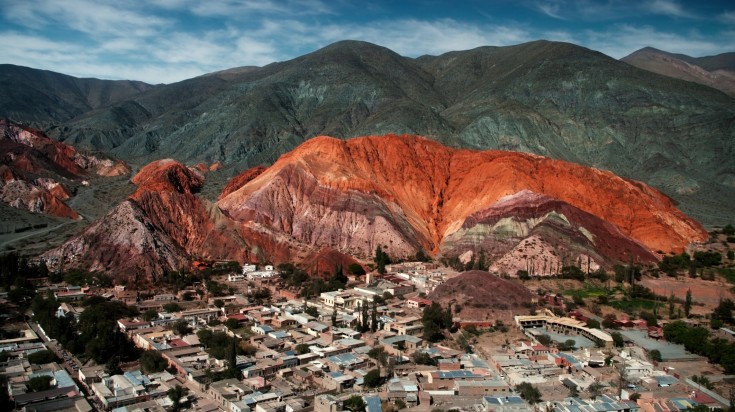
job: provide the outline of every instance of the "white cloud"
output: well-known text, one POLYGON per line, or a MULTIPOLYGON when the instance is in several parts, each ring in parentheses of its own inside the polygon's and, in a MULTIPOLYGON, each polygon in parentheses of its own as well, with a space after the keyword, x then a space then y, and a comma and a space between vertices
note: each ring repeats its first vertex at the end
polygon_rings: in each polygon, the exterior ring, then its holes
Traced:
POLYGON ((54 25, 67 27, 73 30, 97 37, 108 35, 121 36, 149 36, 158 34, 163 28, 168 27, 171 23, 168 19, 140 12, 133 9, 120 7, 124 2, 114 2, 107 0, 36 0, 32 1, 12 2, 6 6, 3 12, 8 20, 31 28, 46 27, 54 25))
POLYGON ((559 14, 560 9, 563 5, 558 2, 551 2, 548 1, 544 2, 539 2, 535 4, 536 8, 544 14, 550 17, 557 19, 565 20, 566 19, 559 14))
POLYGON ((654 0, 644 4, 644 7, 652 13, 674 17, 689 18, 697 18, 694 14, 685 10, 678 2, 671 0, 654 0))

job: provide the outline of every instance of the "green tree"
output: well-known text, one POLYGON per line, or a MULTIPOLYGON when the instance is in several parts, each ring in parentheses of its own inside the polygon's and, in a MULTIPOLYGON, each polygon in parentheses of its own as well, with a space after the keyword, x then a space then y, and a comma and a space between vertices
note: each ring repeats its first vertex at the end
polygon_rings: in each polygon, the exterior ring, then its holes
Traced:
POLYGON ((601 383, 595 382, 594 381, 587 389, 587 391, 592 399, 594 400, 595 399, 602 394, 602 389, 603 391, 604 387, 601 383))
POLYGON ((47 390, 51 388, 51 383, 53 379, 51 376, 41 375, 42 376, 37 376, 30 379, 26 384, 27 387, 30 392, 39 392, 47 390))
POLYGON ((161 372, 168 366, 168 363, 158 351, 153 350, 149 350, 142 353, 140 359, 140 363, 144 370, 147 374, 161 372))
POLYGON ((335 305, 332 312, 331 319, 332 327, 337 327, 337 309, 335 305))
POLYGON ((418 365, 424 365, 435 366, 437 365, 437 361, 429 355, 429 353, 421 351, 416 351, 412 356, 413 362, 418 365))
POLYGON ((120 356, 113 356, 108 359, 105 365, 105 371, 109 376, 122 374, 123 372, 120 366, 120 356))
POLYGON ((172 327, 172 329, 176 334, 180 336, 184 336, 190 334, 192 331, 191 327, 190 327, 188 322, 184 319, 180 319, 176 321, 175 321, 172 327))
POLYGON ((167 393, 168 397, 173 403, 172 407, 174 411, 178 411, 181 407, 181 401, 188 393, 188 388, 180 386, 178 384, 174 387, 169 389, 167 393))
POLYGON ((364 401, 361 396, 357 395, 353 395, 343 402, 344 409, 354 412, 364 412, 366 405, 364 401))
POLYGON ((376 300, 373 300, 372 305, 371 319, 370 330, 374 334, 377 330, 378 325, 377 314, 377 304, 376 300))
POLYGON ((649 353, 652 360, 657 362, 661 362, 662 360, 662 356, 659 350, 655 349, 654 349, 649 352, 649 353))
POLYGON ((182 310, 181 306, 175 302, 171 302, 171 303, 164 304, 163 307, 164 311, 165 311, 169 313, 178 312, 182 310))
POLYGON ((529 403, 529 404, 534 405, 542 401, 542 397, 540 391, 533 385, 527 382, 523 382, 515 386, 515 390, 519 393, 521 397, 529 403))
POLYGON ((158 318, 159 314, 155 309, 149 309, 145 311, 143 315, 143 319, 146 321, 151 321, 157 318, 158 318))
POLYGON ((309 350, 309 345, 304 343, 300 343, 295 346, 295 351, 300 355, 304 354, 309 353, 310 349, 309 350))
POLYGON ((685 317, 689 317, 691 309, 692 303, 692 298, 691 289, 688 289, 686 294, 684 306, 684 311, 685 317))
POLYGON ((600 322, 594 319, 591 318, 587 320, 586 325, 587 328, 599 329, 601 326, 600 322))
POLYGON ((213 303, 214 303, 215 307, 219 308, 220 310, 223 306, 224 308, 225 302, 221 299, 215 299, 213 303))
POLYGON ((616 331, 615 331, 611 333, 611 335, 615 347, 622 348, 624 345, 624 339, 621 333, 616 331))
POLYGON ((28 358, 29 363, 34 364, 44 364, 56 362, 58 359, 52 351, 48 350, 41 350, 28 355, 27 360, 28 358))
POLYGON ((365 270, 361 264, 357 263, 353 263, 348 266, 348 271, 354 275, 357 276, 361 276, 366 274, 365 270))
POLYGON ((536 337, 536 338, 538 342, 542 345, 546 346, 550 346, 553 342, 552 338, 547 334, 542 334, 536 337))
POLYGON ((378 387, 382 383, 382 379, 380 375, 380 371, 377 369, 371 369, 364 377, 364 382, 365 386, 369 388, 373 388, 378 387))
POLYGON ((375 252, 374 261, 377 266, 378 273, 382 274, 386 274, 386 265, 391 263, 390 259, 387 253, 383 251, 383 247, 380 245, 378 245, 375 252))

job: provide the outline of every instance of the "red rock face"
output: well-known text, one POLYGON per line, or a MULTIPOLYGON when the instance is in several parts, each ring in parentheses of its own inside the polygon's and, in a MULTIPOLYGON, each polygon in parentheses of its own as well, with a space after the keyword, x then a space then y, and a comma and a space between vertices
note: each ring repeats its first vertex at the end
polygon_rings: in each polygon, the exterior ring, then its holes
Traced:
POLYGON ((118 275, 141 280, 155 280, 166 271, 189 267, 190 259, 209 260, 237 260, 242 262, 250 260, 249 249, 234 224, 220 212, 217 207, 195 195, 205 181, 197 169, 190 169, 171 159, 154 162, 144 167, 131 181, 139 187, 128 199, 105 216, 57 249, 44 255, 52 261, 63 259, 66 264, 87 267, 93 270, 113 271, 118 275))
POLYGON ((53 140, 36 130, 23 127, 0 119, 0 163, 6 170, 0 183, 0 198, 5 202, 15 207, 35 212, 76 219, 81 217, 63 201, 71 197, 68 188, 56 180, 60 177, 75 180, 80 180, 90 175, 107 176, 116 176, 129 173, 130 169, 124 163, 80 154, 72 147, 53 140))
MULTIPOLYGON (((91 244, 124 245, 121 249, 131 251, 152 250, 155 257, 130 257, 130 261, 140 260, 137 270, 153 275, 172 268, 183 260, 230 259, 241 261, 297 262, 313 267, 348 261, 334 256, 348 255, 369 260, 377 246, 385 244, 391 257, 412 258, 419 249, 448 256, 483 250, 491 258, 493 271, 500 272, 532 267, 535 273, 553 273, 555 268, 585 260, 591 266, 605 266, 632 258, 642 262, 656 260, 651 250, 680 250, 690 242, 704 240, 707 234, 697 223, 677 210, 668 198, 640 182, 628 181, 606 172, 528 154, 497 151, 455 150, 416 136, 363 137, 346 141, 323 137, 313 139, 283 156, 270 169, 254 168, 233 179, 223 191, 218 204, 211 204, 196 195, 204 180, 200 172, 168 159, 145 166, 132 180, 140 186, 120 211, 109 214, 90 234, 82 234, 63 247, 84 259, 87 254, 98 255, 91 244), (138 233, 136 240, 110 240, 104 233, 124 233, 111 221, 138 233)), ((94 262, 109 271, 128 264, 119 252, 120 259, 94 262)))
MULTIPOLYGON (((546 195, 615 227, 632 248, 637 241, 650 250, 681 250, 690 242, 703 240, 707 235, 699 224, 679 211, 667 197, 642 183, 623 179, 608 172, 528 154, 498 151, 478 151, 450 149, 430 140, 414 136, 361 137, 346 141, 325 137, 315 138, 280 158, 273 166, 239 189, 222 198, 219 203, 221 209, 245 227, 285 234, 301 244, 331 247, 349 254, 368 257, 378 244, 388 245, 391 254, 403 257, 412 255, 420 247, 437 254, 449 236, 461 229, 468 217, 487 209, 505 197, 524 191, 546 195)), ((636 249, 641 256, 648 255, 636 249)))
POLYGON ((221 193, 218 199, 222 199, 231 193, 239 189, 246 184, 264 172, 267 168, 263 166, 256 166, 245 171, 239 174, 232 179, 226 184, 221 193))

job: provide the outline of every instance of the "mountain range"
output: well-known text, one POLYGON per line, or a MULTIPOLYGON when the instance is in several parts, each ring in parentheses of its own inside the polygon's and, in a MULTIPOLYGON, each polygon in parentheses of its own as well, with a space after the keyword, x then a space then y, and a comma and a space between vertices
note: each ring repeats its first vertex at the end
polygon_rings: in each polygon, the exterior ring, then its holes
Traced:
POLYGON ((591 50, 565 43, 539 41, 508 47, 487 47, 416 58, 403 57, 383 47, 363 42, 343 41, 289 61, 223 71, 168 85, 153 86, 134 82, 104 82, 63 77, 64 82, 33 82, 34 75, 47 80, 53 74, 4 65, 0 69, 0 95, 11 97, 0 104, 0 115, 41 128, 49 136, 82 149, 105 152, 138 167, 162 158, 174 158, 187 164, 221 162, 224 176, 234 176, 239 170, 270 163, 313 136, 330 135, 345 139, 364 135, 407 132, 426 136, 452 147, 511 150, 538 154, 611 171, 623 177, 644 181, 674 199, 685 212, 707 224, 725 224, 735 219, 735 169, 733 164, 735 125, 735 99, 709 87, 645 71, 591 50))
POLYGON ((720 90, 735 98, 735 53, 725 53, 715 56, 696 58, 681 54, 670 53, 653 48, 649 47, 638 50, 620 60, 645 70, 671 77, 701 84, 720 90))
POLYGON ((419 251, 435 256, 455 257, 468 252, 486 254, 497 273, 515 273, 519 268, 540 274, 559 273, 562 267, 583 262, 591 270, 631 259, 643 263, 657 261, 657 252, 681 251, 690 243, 708 238, 701 225, 678 210, 670 199, 641 182, 619 178, 612 173, 535 155, 503 151, 481 151, 449 148, 429 139, 411 135, 389 135, 354 138, 346 141, 329 137, 316 137, 280 157, 271 167, 249 169, 233 179, 215 204, 197 195, 206 177, 197 170, 170 159, 156 161, 142 168, 132 180, 139 189, 82 232, 43 256, 53 265, 63 261, 66 267, 78 265, 93 270, 112 271, 139 280, 153 280, 196 259, 309 263, 326 249, 368 261, 377 248, 383 248, 390 256, 401 259, 414 257, 419 251))

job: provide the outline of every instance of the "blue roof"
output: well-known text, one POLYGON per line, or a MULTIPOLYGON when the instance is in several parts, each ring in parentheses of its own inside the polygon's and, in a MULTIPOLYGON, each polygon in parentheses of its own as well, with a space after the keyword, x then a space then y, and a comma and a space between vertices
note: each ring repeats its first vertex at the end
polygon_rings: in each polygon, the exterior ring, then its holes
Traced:
POLYGON ((656 376, 654 377, 658 384, 661 385, 672 385, 678 382, 678 381, 679 380, 672 376, 668 375, 663 375, 665 376, 656 376))
POLYGON ((382 410, 381 399, 377 396, 366 396, 362 399, 364 399, 366 405, 365 412, 382 412, 382 410))
POLYGON ((146 386, 151 384, 151 383, 148 377, 142 374, 143 373, 139 370, 124 372, 124 376, 132 383, 135 385, 146 386))
POLYGON ((478 378, 482 376, 477 374, 476 374, 468 370, 454 370, 452 371, 437 371, 437 374, 440 379, 448 379, 469 378, 478 378))
POLYGON ((356 363, 361 360, 351 353, 344 353, 342 354, 334 355, 327 358, 331 362, 340 365, 344 365, 356 363))
POLYGON ((514 405, 525 404, 525 401, 519 396, 484 396, 484 400, 489 404, 497 405, 501 405, 514 404, 514 405))

